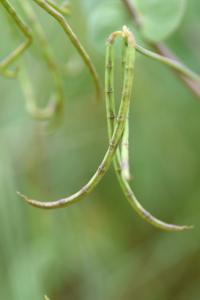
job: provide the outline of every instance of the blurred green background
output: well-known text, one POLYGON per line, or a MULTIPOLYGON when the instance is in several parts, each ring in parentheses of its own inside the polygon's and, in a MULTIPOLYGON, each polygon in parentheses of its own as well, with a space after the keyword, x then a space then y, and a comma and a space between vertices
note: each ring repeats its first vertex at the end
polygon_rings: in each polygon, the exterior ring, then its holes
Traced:
MULTIPOLYGON (((50 211, 39 210, 26 205, 16 194, 16 189, 38 199, 54 200, 71 194, 87 182, 96 169, 104 154, 108 143, 104 101, 96 104, 94 89, 88 72, 61 29, 55 21, 30 1, 44 27, 58 62, 64 70, 65 104, 64 118, 56 130, 49 132, 47 124, 33 120, 25 108, 25 100, 18 80, 0 77, 0 96, 1 100, 0 121, 0 299, 9 300, 40 300, 45 293, 53 300, 120 300, 124 299, 165 300, 193 300, 200 299, 199 279, 200 275, 200 147, 199 133, 200 129, 200 103, 173 73, 168 68, 137 54, 134 91, 130 120, 130 156, 133 179, 132 186, 142 204, 156 216, 166 221, 181 224, 193 224, 196 228, 190 232, 174 233, 166 233, 153 228, 138 217, 131 208, 122 194, 112 168, 92 194, 83 201, 66 209, 50 211)), ((190 0, 180 27, 165 41, 183 61, 200 74, 200 24, 199 20, 200 4, 199 0, 190 0)), ((100 75, 102 86, 104 81, 104 44, 99 47, 94 46, 99 42, 91 31, 90 18, 92 14, 91 1, 71 0, 72 14, 69 18, 69 22, 90 54, 100 75)), ((42 57, 37 37, 32 47, 24 55, 39 103, 43 105, 52 91, 52 79, 42 57)), ((0 6, 0 52, 2 58, 18 45, 23 38, 3 9, 0 6)), ((19 1, 11 1, 28 24, 28 18, 23 13, 19 1)), ((132 23, 128 15, 123 11, 127 24, 134 30, 132 23)), ((120 86, 120 76, 116 76, 116 85, 120 86)), ((122 25, 119 19, 119 24, 114 24, 117 31, 122 25)))

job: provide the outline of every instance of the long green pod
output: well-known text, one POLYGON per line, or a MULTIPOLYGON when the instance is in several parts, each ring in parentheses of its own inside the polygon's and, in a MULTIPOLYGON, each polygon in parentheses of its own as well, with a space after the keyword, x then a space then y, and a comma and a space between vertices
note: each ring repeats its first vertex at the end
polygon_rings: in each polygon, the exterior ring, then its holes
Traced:
POLYGON ((13 77, 16 76, 17 72, 16 71, 8 70, 8 67, 17 60, 30 45, 32 42, 32 36, 30 31, 28 27, 23 21, 17 13, 13 6, 6 0, 0 0, 0 2, 8 13, 12 18, 15 22, 21 31, 25 36, 27 38, 25 42, 24 42, 4 59, 0 63, 0 73, 5 76, 9 77, 13 77))
MULTIPOLYGON (((40 208, 49 209, 60 208, 68 206, 81 200, 86 196, 90 194, 97 185, 102 179, 109 168, 111 164, 114 154, 115 154, 121 140, 124 129, 129 107, 130 100, 131 96, 132 84, 133 76, 132 78, 133 70, 133 57, 134 53, 132 50, 134 46, 134 41, 131 36, 127 38, 127 47, 125 67, 123 86, 122 93, 121 101, 115 124, 112 135, 110 139, 109 145, 105 155, 97 170, 87 184, 82 187, 79 191, 72 195, 68 197, 51 202, 43 202, 28 198, 20 193, 17 193, 23 197, 25 201, 34 206, 40 208)), ((108 45, 112 42, 113 36, 112 34, 108 40, 108 45)))
MULTIPOLYGON (((152 215, 146 210, 144 208, 139 202, 133 192, 131 188, 127 179, 123 175, 121 168, 121 156, 119 150, 118 150, 115 155, 113 160, 114 168, 116 172, 117 177, 121 187, 127 199, 132 207, 136 212, 140 216, 149 223, 158 228, 168 231, 180 231, 191 228, 191 226, 182 226, 166 223, 156 218, 152 215)), ((115 115, 115 107, 114 84, 114 78, 113 80, 114 72, 114 66, 113 47, 113 43, 109 43, 107 48, 106 63, 106 72, 105 85, 106 95, 105 93, 107 113, 108 131, 109 139, 111 139, 112 134, 115 127, 115 118, 111 117, 115 115)), ((135 48, 132 48, 133 58, 135 54, 135 48)), ((131 74, 129 80, 133 81, 133 75, 131 74)), ((133 34, 125 28, 129 35, 133 34)), ((132 66, 131 68, 133 73, 133 66, 134 62, 132 62, 132 66)), ((123 34, 121 38, 124 38, 123 34)))
POLYGON ((57 21, 63 29, 74 46, 82 58, 89 70, 93 78, 96 90, 96 95, 97 99, 99 99, 101 95, 101 91, 100 82, 95 67, 94 67, 90 58, 86 51, 73 31, 63 15, 60 13, 50 5, 49 5, 47 1, 43 0, 31 0, 36 3, 42 8, 55 19, 57 20, 57 21))
POLYGON ((64 3, 60 5, 59 5, 52 0, 46 0, 47 3, 60 13, 64 15, 69 15, 70 13, 69 3, 64 3))

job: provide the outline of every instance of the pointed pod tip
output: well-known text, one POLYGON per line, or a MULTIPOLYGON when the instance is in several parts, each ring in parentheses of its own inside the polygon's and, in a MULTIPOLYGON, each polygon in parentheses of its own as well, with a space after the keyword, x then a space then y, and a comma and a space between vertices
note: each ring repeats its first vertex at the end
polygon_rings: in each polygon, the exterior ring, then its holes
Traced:
POLYGON ((186 225, 180 226, 176 225, 172 225, 171 228, 167 229, 168 232, 168 230, 173 232, 174 230, 174 232, 177 231, 175 232, 180 231, 178 232, 183 231, 190 230, 194 229, 194 226, 192 225, 188 225, 190 226, 186 225))
POLYGON ((59 200, 57 204, 56 200, 54 203, 50 202, 41 202, 37 200, 32 199, 30 198, 18 191, 16 191, 17 195, 24 201, 28 204, 32 206, 37 208, 48 209, 52 209, 58 207, 62 207, 62 205, 59 206, 59 200))

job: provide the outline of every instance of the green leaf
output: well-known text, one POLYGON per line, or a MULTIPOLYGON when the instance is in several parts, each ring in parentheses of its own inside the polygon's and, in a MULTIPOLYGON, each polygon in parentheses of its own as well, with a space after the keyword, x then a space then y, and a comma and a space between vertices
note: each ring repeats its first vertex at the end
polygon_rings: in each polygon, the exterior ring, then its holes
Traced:
POLYGON ((103 53, 105 52, 105 46, 106 40, 110 34, 114 31, 121 30, 122 26, 127 25, 128 16, 126 11, 121 1, 113 1, 103 1, 99 2, 96 6, 93 3, 92 13, 88 17, 88 24, 90 39, 94 47, 99 51, 103 53))
POLYGON ((186 0, 132 0, 137 10, 141 20, 143 33, 145 37, 154 42, 157 42, 165 39, 176 30, 180 23, 185 11, 186 4, 186 0))

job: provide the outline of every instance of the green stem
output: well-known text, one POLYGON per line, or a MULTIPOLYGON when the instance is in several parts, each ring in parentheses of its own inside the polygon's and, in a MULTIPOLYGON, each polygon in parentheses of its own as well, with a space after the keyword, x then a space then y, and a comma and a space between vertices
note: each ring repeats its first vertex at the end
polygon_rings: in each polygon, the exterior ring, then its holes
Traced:
POLYGON ((60 6, 56 4, 53 0, 46 0, 47 3, 60 13, 64 15, 69 15, 70 13, 69 5, 68 3, 64 3, 60 6))
POLYGON ((10 77, 15 77, 17 72, 14 72, 6 69, 14 62, 14 61, 18 59, 21 54, 29 47, 32 42, 32 36, 27 26, 18 15, 16 12, 16 11, 12 5, 6 0, 0 0, 0 2, 4 7, 8 13, 13 19, 19 28, 26 37, 28 39, 24 42, 17 48, 8 56, 0 63, 0 73, 4 75, 10 77))
MULTIPOLYGON (((107 151, 104 157, 97 170, 88 183, 77 192, 69 197, 65 198, 52 202, 41 202, 36 200, 30 199, 26 196, 19 193, 18 194, 23 197, 25 201, 32 205, 36 207, 48 209, 59 208, 68 206, 79 201, 92 192, 93 190, 102 179, 109 168, 111 164, 114 155, 118 147, 121 140, 125 125, 125 123, 128 112, 131 95, 132 86, 133 62, 133 47, 134 41, 132 36, 126 37, 127 41, 127 47, 125 68, 122 95, 121 101, 118 114, 116 119, 116 123, 111 137, 107 151)), ((113 42, 113 36, 112 34, 108 40, 108 45, 113 42)))
MULTIPOLYGON (((149 223, 158 228, 168 231, 181 231, 186 229, 190 229, 192 227, 186 226, 180 226, 166 223, 158 219, 153 216, 147 211, 146 211, 138 201, 125 177, 123 175, 121 168, 121 158, 119 150, 115 154, 113 161, 114 167, 118 180, 123 191, 127 199, 132 207, 136 212, 140 216, 149 223)), ((113 128, 115 128, 115 119, 110 116, 115 115, 115 109, 114 86, 114 80, 113 78, 114 70, 113 45, 114 44, 110 43, 107 48, 106 63, 106 70, 105 87, 106 93, 105 95, 106 99, 107 117, 108 127, 108 131, 109 139, 111 139, 113 128)), ((129 80, 133 81, 133 76, 131 73, 129 80)), ((134 47, 132 50, 133 54, 135 54, 134 47)), ((127 113, 128 113, 128 108, 127 113)))
POLYGON ((166 57, 153 52, 144 48, 143 47, 136 44, 136 50, 140 53, 148 57, 156 60, 167 65, 175 70, 181 74, 191 79, 196 81, 196 82, 200 83, 200 76, 181 63, 179 62, 166 57))
POLYGON ((101 91, 99 79, 95 68, 93 65, 91 60, 89 56, 77 37, 62 14, 61 14, 50 5, 48 4, 46 0, 32 0, 36 3, 54 18, 55 18, 69 38, 72 43, 77 50, 80 55, 88 68, 93 78, 96 89, 96 93, 97 99, 99 99, 101 94, 101 91))

